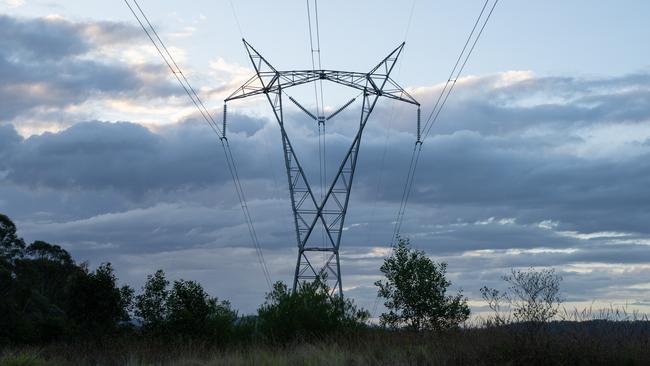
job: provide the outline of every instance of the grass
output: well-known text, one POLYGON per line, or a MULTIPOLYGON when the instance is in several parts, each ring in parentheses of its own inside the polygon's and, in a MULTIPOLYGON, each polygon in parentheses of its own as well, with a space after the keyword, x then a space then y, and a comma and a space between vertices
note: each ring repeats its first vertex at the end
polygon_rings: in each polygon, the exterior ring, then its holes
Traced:
POLYGON ((303 341, 287 345, 254 344, 220 347, 204 343, 165 344, 141 340, 117 339, 101 343, 53 344, 38 348, 26 348, 7 353, 0 359, 0 365, 198 365, 429 365, 650 365, 650 323, 641 321, 633 322, 615 322, 602 320, 586 322, 554 322, 543 327, 534 327, 518 324, 499 327, 462 329, 438 333, 424 333, 390 332, 374 329, 336 339, 331 339, 314 342, 303 341))
POLYGON ((49 363, 42 358, 41 358, 38 352, 20 352, 22 353, 13 354, 9 353, 4 355, 0 358, 0 365, 5 366, 39 366, 46 365, 49 363))
POLYGON ((466 365, 650 365, 650 322, 644 315, 622 309, 606 309, 564 310, 558 315, 557 320, 541 326, 523 323, 510 323, 499 326, 490 326, 489 318, 460 329, 443 332, 394 332, 373 328, 346 335, 315 341, 304 340, 284 345, 276 345, 257 342, 221 346, 206 342, 180 342, 176 343, 139 339, 135 336, 114 338, 101 342, 81 341, 45 345, 40 347, 17 347, 0 350, 0 366, 101 365, 172 365, 176 366, 267 365, 466 365))

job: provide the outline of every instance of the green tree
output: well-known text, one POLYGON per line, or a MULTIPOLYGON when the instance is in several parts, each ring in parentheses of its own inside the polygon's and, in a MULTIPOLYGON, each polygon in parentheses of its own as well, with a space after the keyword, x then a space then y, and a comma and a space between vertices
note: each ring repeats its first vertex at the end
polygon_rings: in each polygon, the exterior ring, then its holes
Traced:
POLYGON ((231 333, 237 314, 231 307, 228 301, 219 302, 217 298, 210 297, 199 283, 192 281, 179 280, 174 282, 167 301, 166 307, 168 327, 172 333, 192 337, 208 337, 213 340, 225 342, 231 333))
POLYGON ((117 280, 110 264, 101 265, 95 272, 89 272, 85 265, 78 266, 67 251, 59 246, 42 241, 36 241, 28 246, 16 235, 16 226, 7 216, 0 214, 0 342, 48 342, 69 334, 94 332, 98 334, 111 332, 119 322, 128 319, 129 306, 134 292, 128 287, 117 288, 116 284, 117 280))
POLYGON ((66 333, 69 324, 63 307, 67 301, 64 289, 69 278, 80 271, 67 251, 58 246, 41 241, 36 241, 25 248, 24 255, 14 261, 13 268, 14 282, 12 288, 12 300, 18 307, 20 313, 15 315, 16 323, 16 332, 25 341, 47 341, 55 339, 66 333))
POLYGON ((25 244, 22 238, 19 238, 16 233, 17 230, 15 225, 5 214, 0 214, 0 260, 4 259, 4 261, 11 263, 16 259, 24 256, 25 244))
POLYGON ((109 334, 117 329, 119 323, 130 320, 129 311, 133 297, 133 291, 129 286, 117 287, 117 278, 110 263, 103 263, 94 271, 89 271, 85 265, 73 276, 69 278, 66 288, 66 314, 75 326, 75 331, 83 334, 88 333, 98 335, 109 334))
POLYGON ((352 330, 363 326, 369 317, 369 313, 365 310, 357 308, 350 299, 330 295, 330 290, 325 282, 320 278, 310 283, 304 282, 296 292, 291 292, 284 283, 280 282, 275 283, 271 292, 267 294, 265 303, 258 310, 258 316, 262 332, 269 338, 275 341, 285 342, 297 338, 309 338, 328 335, 338 331, 352 330))
POLYGON ((382 325, 394 328, 405 327, 415 330, 439 330, 458 326, 469 317, 470 310, 467 304, 467 300, 460 291, 456 295, 450 296, 446 294, 451 283, 446 277, 447 263, 437 263, 428 258, 424 252, 410 248, 409 240, 400 238, 390 257, 386 258, 380 270, 385 275, 385 281, 378 281, 374 284, 379 287, 377 295, 385 299, 384 304, 389 311, 380 316, 380 321, 382 325))
POLYGON ((236 311, 232 310, 229 303, 210 296, 199 283, 192 281, 179 280, 174 282, 170 290, 164 271, 158 270, 155 274, 148 277, 143 289, 143 293, 137 296, 135 302, 135 313, 142 321, 143 329, 151 335, 159 336, 195 338, 207 338, 219 342, 225 342, 232 333, 237 317, 236 311))
POLYGON ((143 328, 150 333, 162 333, 167 317, 166 308, 166 304, 169 294, 167 289, 169 282, 165 277, 164 271, 158 270, 152 275, 148 275, 147 280, 143 288, 143 292, 135 297, 135 315, 141 319, 143 328))
POLYGON ((64 288, 69 277, 78 270, 68 252, 58 246, 41 241, 37 241, 26 247, 23 239, 18 237, 15 224, 5 215, 0 214, 0 315, 0 344, 4 341, 23 342, 39 342, 50 341, 64 335, 68 323, 62 306, 65 301, 64 288))

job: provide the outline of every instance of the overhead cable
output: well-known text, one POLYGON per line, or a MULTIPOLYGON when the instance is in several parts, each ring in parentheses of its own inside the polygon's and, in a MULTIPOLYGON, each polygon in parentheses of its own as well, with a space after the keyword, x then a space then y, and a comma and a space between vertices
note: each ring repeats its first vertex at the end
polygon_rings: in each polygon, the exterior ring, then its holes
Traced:
MULTIPOLYGON (((237 169, 234 157, 228 141, 225 135, 225 129, 221 131, 216 121, 199 96, 189 82, 187 78, 175 60, 140 6, 137 0, 132 0, 135 7, 130 4, 128 0, 123 0, 138 22, 145 33, 188 96, 203 118, 220 140, 222 148, 226 157, 227 166, 235 187, 238 198, 246 223, 248 231, 254 246, 257 258, 269 289, 272 290, 272 283, 269 270, 262 252, 252 218, 237 169)), ((225 105, 223 125, 225 128, 226 120, 225 105)))

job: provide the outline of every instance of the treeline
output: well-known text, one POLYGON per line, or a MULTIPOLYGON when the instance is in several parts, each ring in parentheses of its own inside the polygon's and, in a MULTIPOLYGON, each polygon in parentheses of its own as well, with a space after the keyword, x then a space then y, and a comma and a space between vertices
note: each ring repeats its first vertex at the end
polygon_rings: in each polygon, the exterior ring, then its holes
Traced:
MULTIPOLYGON (((92 272, 86 263, 76 263, 68 252, 59 246, 42 241, 36 241, 28 245, 16 233, 16 226, 7 216, 0 214, 0 343, 33 344, 78 338, 89 339, 123 335, 135 335, 164 340, 208 340, 216 344, 253 341, 288 342, 297 339, 323 338, 335 334, 354 332, 367 326, 369 312, 356 306, 350 299, 330 295, 330 290, 322 279, 302 284, 294 293, 282 282, 276 283, 255 315, 241 316, 228 302, 209 295, 198 282, 183 280, 169 281, 161 269, 148 276, 143 287, 137 291, 127 285, 120 287, 111 263, 104 263, 92 272)), ((413 331, 441 331, 456 328, 470 317, 470 309, 462 292, 448 294, 451 283, 446 276, 447 264, 432 261, 423 251, 412 249, 408 240, 400 239, 379 269, 385 278, 375 283, 386 310, 379 318, 380 324, 389 329, 405 329, 413 331)), ((514 270, 503 278, 507 290, 483 287, 480 293, 493 314, 486 324, 500 326, 514 323, 545 323, 557 316, 561 302, 559 291, 561 277, 552 270, 531 271, 514 270)))
POLYGON ((87 339, 99 339, 119 335, 136 335, 165 340, 208 340, 215 343, 246 342, 255 339, 276 342, 285 342, 297 338, 323 337, 336 332, 350 331, 363 327, 369 315, 367 311, 357 308, 351 300, 331 296, 324 280, 305 284, 294 294, 281 282, 276 283, 255 316, 240 316, 229 302, 209 295, 200 284, 194 281, 178 280, 170 283, 162 269, 150 275, 139 293, 129 286, 118 287, 118 280, 110 263, 103 263, 95 271, 89 270, 87 263, 76 263, 67 251, 59 246, 42 241, 36 241, 28 245, 16 233, 16 226, 7 216, 0 214, 0 344, 39 344, 80 338, 87 339))

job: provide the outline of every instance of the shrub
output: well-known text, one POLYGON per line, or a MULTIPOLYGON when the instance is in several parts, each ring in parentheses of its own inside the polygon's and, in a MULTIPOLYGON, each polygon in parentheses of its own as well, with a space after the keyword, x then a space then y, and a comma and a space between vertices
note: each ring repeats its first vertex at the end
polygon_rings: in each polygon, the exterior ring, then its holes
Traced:
POLYGON ((501 302, 505 301, 508 305, 513 317, 517 321, 537 323, 545 323, 557 315, 562 301, 560 294, 560 284, 563 278, 556 274, 553 268, 537 271, 531 268, 527 271, 512 269, 510 274, 502 277, 508 286, 506 290, 502 292, 498 290, 485 287, 481 289, 481 295, 495 315, 495 320, 498 324, 505 322, 501 311, 501 302))
POLYGON ((469 318, 470 311, 467 302, 460 291, 455 295, 449 297, 446 293, 448 288, 452 283, 446 279, 446 263, 437 263, 428 258, 423 251, 412 250, 408 239, 399 239, 390 257, 386 258, 380 270, 386 276, 386 281, 378 281, 374 284, 379 287, 378 295, 386 300, 384 304, 390 312, 380 315, 381 324, 392 328, 405 327, 415 330, 429 329, 438 330, 455 327, 469 318))
POLYGON ((69 319, 74 323, 76 333, 84 334, 91 333, 95 335, 109 334, 116 330, 119 323, 130 320, 128 309, 130 308, 132 302, 133 290, 127 286, 120 288, 116 286, 117 280, 112 265, 105 262, 94 271, 88 271, 85 266, 73 276, 69 278, 66 288, 66 313, 69 319))
POLYGON ((258 314, 261 330, 267 339, 279 342, 284 342, 299 338, 308 338, 323 337, 337 332, 353 330, 364 326, 365 321, 369 318, 369 314, 366 310, 358 309, 350 299, 332 295, 324 279, 318 278, 310 283, 306 282, 301 284, 295 292, 291 292, 284 283, 280 282, 275 283, 271 292, 267 294, 265 303, 258 310, 258 314))
POLYGON ((205 338, 221 343, 228 341, 233 332, 237 315, 236 311, 232 310, 229 301, 220 301, 216 298, 210 297, 199 283, 192 281, 179 280, 174 282, 170 290, 169 285, 162 270, 158 270, 154 275, 149 276, 142 293, 136 297, 135 306, 135 314, 141 318, 144 331, 150 335, 168 337, 195 338, 205 338))

